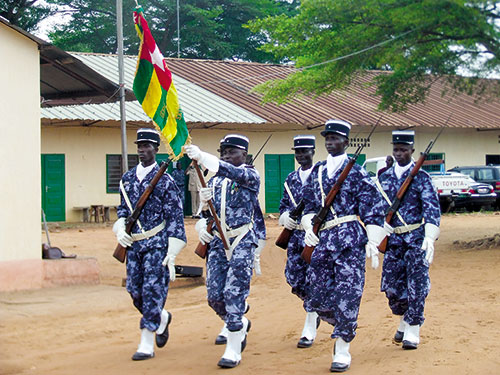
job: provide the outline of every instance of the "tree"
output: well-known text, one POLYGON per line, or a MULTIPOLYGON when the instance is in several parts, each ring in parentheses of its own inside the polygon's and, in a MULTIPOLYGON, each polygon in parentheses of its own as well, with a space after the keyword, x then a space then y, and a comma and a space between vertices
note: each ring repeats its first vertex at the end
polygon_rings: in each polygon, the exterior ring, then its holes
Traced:
POLYGON ((36 31, 38 26, 41 21, 54 13, 50 6, 41 4, 41 2, 37 0, 4 0, 0 2, 0 16, 5 18, 12 24, 17 26, 29 32, 36 31))
POLYGON ((378 74, 371 82, 380 98, 379 108, 383 110, 404 111, 410 103, 424 102, 433 82, 437 79, 445 79, 447 90, 454 92, 462 92, 484 98, 500 95, 499 81, 481 80, 493 72, 499 72, 500 10, 494 1, 469 0, 303 0, 298 13, 294 16, 280 15, 267 17, 250 23, 250 30, 268 35, 270 42, 263 47, 264 51, 272 53, 283 62, 293 62, 296 68, 316 66, 298 71, 285 79, 270 81, 258 88, 264 93, 264 101, 284 102, 303 94, 321 95, 345 88, 369 69, 388 70, 393 74, 378 74), (469 77, 459 76, 462 72, 468 72, 469 77))
MULTIPOLYGON (((254 34, 242 25, 255 18, 284 13, 289 14, 297 10, 286 0, 181 0, 180 5, 180 56, 188 58, 231 59, 240 59, 256 61, 276 61, 273 55, 265 51, 258 50, 258 47, 267 41, 265 34, 259 33, 254 34)), ((85 0, 47 0, 52 3, 68 7, 73 18, 70 23, 60 26, 49 35, 54 44, 66 50, 111 53, 116 52, 116 44, 115 1, 85 0)), ((158 45, 165 57, 177 57, 177 0, 144 0, 140 3, 158 45)), ((127 53, 135 54, 138 50, 139 43, 132 20, 132 12, 136 3, 132 0, 123 0, 124 20, 124 48, 127 53)))

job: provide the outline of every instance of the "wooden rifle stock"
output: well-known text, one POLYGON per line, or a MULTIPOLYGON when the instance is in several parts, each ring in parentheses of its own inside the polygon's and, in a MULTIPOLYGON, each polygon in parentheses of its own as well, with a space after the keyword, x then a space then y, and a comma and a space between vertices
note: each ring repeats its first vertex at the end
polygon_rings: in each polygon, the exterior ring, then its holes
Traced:
MULTIPOLYGON (((294 231, 289 229, 285 228, 284 228, 281 233, 277 239, 275 243, 275 245, 285 250, 287 249, 290 238, 293 232, 294 231)), ((301 200, 297 206, 290 212, 290 218, 294 219, 296 221, 300 215, 301 215, 303 210, 304 210, 305 204, 303 200, 301 200)))
MULTIPOLYGON (((221 240, 225 249, 225 250, 229 250, 229 246, 226 238, 222 229, 222 227, 214 206, 212 200, 210 200, 206 203, 208 203, 210 212, 211 212, 215 225, 220 235, 221 240)), ((202 173, 196 160, 193 160, 193 165, 195 169, 197 172, 201 185, 205 188, 207 187, 202 173)))
MULTIPOLYGON (((210 244, 206 243, 204 244, 200 241, 195 249, 195 254, 205 260, 208 248, 208 246, 210 244)), ((213 219, 210 219, 208 223, 207 224, 207 232, 211 234, 213 234, 213 228, 215 223, 213 219)))
MULTIPOLYGON (((330 208, 337 194, 340 190, 342 185, 356 161, 357 157, 356 155, 350 159, 348 163, 345 167, 337 180, 328 194, 325 199, 325 205, 321 209, 314 217, 312 221, 313 223, 313 232, 317 237, 322 224, 327 215, 330 208)), ((303 250, 301 256, 307 263, 311 263, 311 257, 315 247, 306 245, 303 250)))
MULTIPOLYGON (((420 169, 424 163, 426 158, 429 154, 433 146, 440 135, 444 129, 444 127, 448 122, 451 116, 451 113, 448 119, 439 132, 434 140, 431 141, 424 152, 422 153, 407 177, 397 192, 395 200, 389 208, 385 218, 385 222, 389 225, 394 215, 397 211, 405 194, 414 178, 418 173, 420 169)), ((387 245, 388 237, 386 236, 382 241, 378 247, 379 253, 385 253, 387 245)))
MULTIPOLYGON (((170 159, 162 162, 158 171, 153 178, 148 186, 139 199, 135 208, 133 212, 126 220, 126 227, 125 229, 126 233, 130 235, 135 224, 135 223, 139 217, 142 210, 149 197, 162 176, 164 174, 170 163, 170 159)), ((125 262, 127 249, 118 243, 112 256, 122 263, 125 262)))
MULTIPOLYGON (((358 146, 358 148, 353 156, 349 160, 349 161, 342 171, 339 177, 326 197, 324 206, 321 209, 314 217, 312 221, 313 225, 313 233, 318 236, 319 231, 337 194, 340 190, 344 182, 355 163, 361 152, 364 148, 376 128, 382 117, 382 115, 373 127, 371 131, 363 144, 358 146)), ((306 245, 301 254, 302 258, 309 264, 315 247, 306 245)))

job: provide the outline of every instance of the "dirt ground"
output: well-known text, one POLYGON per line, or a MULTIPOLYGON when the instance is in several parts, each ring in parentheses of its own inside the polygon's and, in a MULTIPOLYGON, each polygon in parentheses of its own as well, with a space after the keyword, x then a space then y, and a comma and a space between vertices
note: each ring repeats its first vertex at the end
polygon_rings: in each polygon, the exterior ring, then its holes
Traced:
MULTIPOLYGON (((0 293, 0 374, 166 374, 217 374, 225 371, 234 374, 282 374, 329 373, 333 341, 329 336, 333 328, 321 323, 314 346, 306 350, 296 348, 305 315, 298 298, 291 294, 284 278, 285 252, 273 245, 280 230, 276 220, 267 219, 268 241, 262 256, 262 276, 253 278, 249 301, 251 308, 247 315, 252 324, 242 362, 236 369, 221 370, 216 365, 225 348, 213 344, 222 323, 207 305, 204 285, 170 289, 166 308, 173 313, 169 343, 162 349, 156 349, 156 358, 142 362, 134 362, 130 358, 135 351, 139 340, 139 316, 121 282, 125 274, 125 267, 111 257, 116 241, 109 225, 97 224, 52 230, 51 243, 69 253, 97 257, 101 270, 101 284, 94 286, 77 286, 11 293, 0 293)), ((365 288, 359 316, 357 335, 351 345, 352 364, 348 374, 500 374, 500 289, 498 280, 500 273, 500 248, 483 250, 471 249, 457 249, 452 245, 454 240, 474 240, 500 231, 500 213, 477 213, 473 214, 448 214, 443 217, 441 238, 436 244, 436 254, 431 269, 432 289, 426 305, 426 321, 421 330, 421 343, 417 351, 405 351, 390 341, 399 322, 390 312, 385 297, 379 290, 381 270, 367 267, 365 288)), ((193 220, 187 218, 188 246, 178 257, 177 265, 203 265, 203 261, 192 253, 196 243, 193 220)))

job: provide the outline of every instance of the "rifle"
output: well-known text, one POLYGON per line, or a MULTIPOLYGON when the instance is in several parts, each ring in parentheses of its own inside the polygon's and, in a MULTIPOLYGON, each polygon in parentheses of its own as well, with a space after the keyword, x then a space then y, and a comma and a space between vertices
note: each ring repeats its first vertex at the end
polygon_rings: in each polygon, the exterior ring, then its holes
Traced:
MULTIPOLYGON (((317 214, 312 218, 313 228, 314 235, 318 235, 320 228, 324 221, 337 194, 340 190, 343 183, 354 165, 362 150, 363 150, 382 117, 382 115, 374 126, 363 144, 358 146, 358 148, 353 156, 349 160, 347 164, 342 171, 339 177, 329 192, 325 199, 325 204, 317 214)), ((315 247, 306 245, 303 250, 301 256, 307 263, 311 263, 311 257, 315 247)))
MULTIPOLYGON (((220 222, 216 214, 215 209, 210 208, 210 213, 211 211, 212 216, 207 222, 207 230, 211 235, 214 229, 214 224, 218 229, 220 234, 222 231, 220 226, 220 222), (219 223, 217 226, 217 222, 219 223)), ((195 249, 195 254, 199 256, 203 259, 205 259, 208 248, 208 244, 203 244, 200 241, 195 249)), ((259 150, 255 156, 250 160, 249 164, 252 165, 264 147, 272 136, 272 133, 264 143, 259 150)), ((201 175, 200 169, 196 167, 203 187, 207 187, 206 186, 205 182, 201 175)), ((226 246, 228 244, 221 234, 221 238, 225 244, 225 249, 229 249, 229 246, 226 246)), ((213 207, 211 200, 208 207, 210 207, 211 203, 213 207)))
MULTIPOLYGON (((126 226, 125 230, 127 234, 130 234, 146 202, 157 184, 162 176, 165 172, 169 165, 171 161, 169 158, 165 163, 165 161, 161 162, 160 167, 158 171, 153 178, 148 186, 139 199, 133 212, 126 220, 126 226)), ((120 244, 118 244, 113 254, 114 258, 123 263, 125 261, 127 248, 124 247, 120 244)))
MULTIPOLYGON (((287 249, 290 238, 293 232, 294 231, 289 229, 285 228, 284 228, 281 233, 277 239, 275 243, 275 245, 285 250, 287 249)), ((301 215, 303 210, 304 210, 305 204, 303 198, 292 211, 290 211, 289 217, 294 220, 297 221, 298 217, 301 215)))
MULTIPOLYGON (((211 225, 209 233, 213 232, 213 225, 214 223, 220 235, 223 245, 226 250, 229 250, 229 246, 224 234, 220 221, 218 217, 214 206, 212 200, 210 200, 206 203, 208 203, 210 211, 212 215, 213 224, 211 225)), ((208 248, 208 244, 203 244, 200 242, 195 249, 195 253, 199 256, 204 259, 206 255, 208 248)), ((203 188, 206 188, 206 184, 203 175, 199 166, 196 160, 193 160, 193 165, 198 175, 201 184, 203 188)), ((207 232, 209 229, 208 224, 207 226, 207 232)))
MULTIPOLYGON (((443 126, 437 135, 429 144, 423 153, 422 153, 407 177, 397 192, 395 200, 392 204, 388 209, 385 220, 386 224, 390 224, 392 218, 397 211, 405 194, 414 178, 417 175, 425 160, 432 148, 444 129, 445 126, 448 121, 443 126)), ((385 237, 378 247, 380 253, 385 253, 388 239, 388 237, 385 237)))

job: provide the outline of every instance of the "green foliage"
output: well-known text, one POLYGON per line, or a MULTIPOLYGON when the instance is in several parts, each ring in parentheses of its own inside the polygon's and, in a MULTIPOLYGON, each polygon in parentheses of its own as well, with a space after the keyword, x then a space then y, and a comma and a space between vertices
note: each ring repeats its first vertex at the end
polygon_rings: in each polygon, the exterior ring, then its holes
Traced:
POLYGON ((499 72, 500 11, 495 2, 471 0, 304 0, 296 15, 288 16, 284 15, 270 16, 248 23, 251 31, 268 34, 270 42, 261 47, 265 52, 273 54, 283 62, 294 62, 296 69, 321 64, 292 74, 285 79, 268 82, 257 89, 264 94, 264 100, 282 103, 304 94, 320 95, 345 88, 356 78, 370 69, 389 71, 393 74, 379 74, 372 82, 381 98, 379 109, 396 111, 405 111, 410 104, 424 101, 433 82, 442 76, 448 83, 448 88, 454 92, 459 91, 478 96, 489 94, 498 95, 500 91, 498 80, 494 83, 479 79, 495 71, 499 72), (474 76, 469 78, 456 76, 466 70, 474 76))
POLYGON ((18 26, 27 31, 30 32, 36 31, 39 23, 44 19, 54 13, 49 6, 41 4, 41 2, 37 0, 2 0, 0 3, 0 15, 6 19, 12 24, 18 26))
MULTIPOLYGON (((239 59, 264 62, 277 60, 272 54, 257 48, 267 41, 265 34, 259 33, 254 34, 242 25, 255 18, 283 13, 290 14, 296 10, 297 2, 278 0, 181 0, 179 9, 180 29, 180 56, 187 58, 226 59, 239 59)), ((87 0, 47 0, 54 4, 67 6, 73 18, 70 23, 56 28, 49 36, 56 45, 66 50, 77 51, 88 51, 106 53, 115 53, 117 49, 116 44, 115 1, 87 0)), ((139 1, 159 48, 166 57, 177 57, 178 50, 177 39, 177 0, 144 0, 139 1)), ((136 3, 132 0, 123 0, 123 18, 124 50, 130 54, 137 54, 139 43, 133 23, 132 13, 136 3)))

